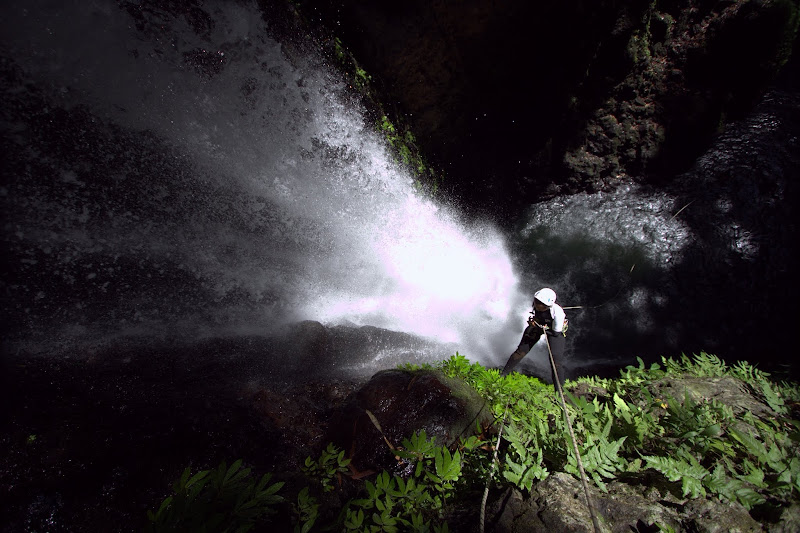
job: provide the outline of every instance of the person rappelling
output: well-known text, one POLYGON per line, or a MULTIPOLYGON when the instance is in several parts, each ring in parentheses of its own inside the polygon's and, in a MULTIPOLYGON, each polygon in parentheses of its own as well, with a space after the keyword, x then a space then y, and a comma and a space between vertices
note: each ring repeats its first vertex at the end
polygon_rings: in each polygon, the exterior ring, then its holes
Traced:
POLYGON ((563 308, 555 303, 557 294, 550 288, 542 288, 534 294, 533 308, 527 321, 528 325, 524 331, 521 341, 516 351, 511 354, 500 375, 506 376, 511 372, 541 338, 545 334, 552 376, 552 381, 558 395, 573 449, 585 494, 588 508, 595 533, 600 533, 601 529, 594 504, 589 491, 587 478, 567 407, 563 388, 565 377, 562 365, 564 354, 566 332, 568 324, 563 308))
POLYGON ((556 294, 551 288, 542 288, 534 294, 533 308, 527 321, 528 325, 524 331, 521 341, 517 349, 511 354, 500 375, 509 375, 540 339, 543 333, 546 334, 550 352, 555 366, 555 370, 551 367, 554 385, 557 374, 559 384, 563 385, 565 377, 562 367, 564 355, 566 330, 568 323, 563 308, 556 303, 556 294))

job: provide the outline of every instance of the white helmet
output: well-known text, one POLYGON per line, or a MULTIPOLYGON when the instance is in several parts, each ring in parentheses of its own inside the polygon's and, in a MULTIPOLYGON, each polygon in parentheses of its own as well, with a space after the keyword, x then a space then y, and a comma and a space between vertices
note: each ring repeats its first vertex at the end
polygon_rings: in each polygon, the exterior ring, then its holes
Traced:
POLYGON ((548 307, 551 307, 555 303, 556 299, 556 293, 552 289, 548 288, 543 288, 536 292, 534 296, 535 300, 537 300, 548 307))

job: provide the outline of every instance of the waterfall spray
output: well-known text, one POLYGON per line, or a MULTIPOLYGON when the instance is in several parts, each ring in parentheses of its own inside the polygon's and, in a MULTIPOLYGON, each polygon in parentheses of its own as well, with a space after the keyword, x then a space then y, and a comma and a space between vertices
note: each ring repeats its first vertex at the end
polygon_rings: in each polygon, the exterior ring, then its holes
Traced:
POLYGON ((270 37, 255 5, 207 2, 202 11, 188 13, 116 4, 32 2, 2 7, 2 46, 6 57, 3 96, 10 103, 6 124, 13 133, 12 179, 2 198, 11 222, 5 235, 11 258, 7 285, 12 301, 13 338, 21 342, 66 343, 118 336, 211 336, 266 332, 278 324, 300 320, 371 325, 451 342, 473 358, 486 360, 514 328, 508 320, 521 297, 503 238, 491 226, 465 224, 455 214, 414 192, 412 176, 398 165, 336 74, 315 56, 286 58, 281 45, 270 37))

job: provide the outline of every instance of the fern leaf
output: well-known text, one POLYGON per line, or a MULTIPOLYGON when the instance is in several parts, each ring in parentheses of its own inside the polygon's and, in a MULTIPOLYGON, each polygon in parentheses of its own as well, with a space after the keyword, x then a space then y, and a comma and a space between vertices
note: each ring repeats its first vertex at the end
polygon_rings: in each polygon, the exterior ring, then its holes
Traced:
POLYGON ((706 496, 706 492, 702 484, 701 480, 690 476, 686 476, 682 478, 682 491, 684 497, 689 497, 693 499, 706 496))
POLYGON ((668 457, 658 456, 644 456, 643 458, 646 462, 648 467, 656 470, 660 472, 669 480, 674 482, 680 480, 683 474, 683 467, 689 466, 685 462, 668 457))
POLYGON ((742 488, 735 491, 737 500, 748 510, 752 509, 752 508, 765 502, 766 498, 750 488, 742 488))

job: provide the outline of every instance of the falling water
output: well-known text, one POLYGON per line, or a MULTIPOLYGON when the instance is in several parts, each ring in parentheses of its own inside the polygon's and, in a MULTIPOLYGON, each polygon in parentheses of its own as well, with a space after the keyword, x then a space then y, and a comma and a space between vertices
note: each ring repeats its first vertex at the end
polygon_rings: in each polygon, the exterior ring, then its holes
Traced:
POLYGON ((289 53, 269 35, 254 3, 219 2, 175 12, 126 3, 33 1, 2 6, 3 125, 8 169, 3 187, 4 243, 8 256, 4 308, 11 325, 7 340, 17 349, 44 352, 102 342, 112 338, 190 338, 269 333, 279 324, 301 320, 376 326, 453 344, 474 359, 486 358, 514 342, 521 297, 503 238, 491 226, 470 224, 414 191, 412 177, 397 164, 341 81, 319 58, 289 53))
MULTIPOLYGON (((734 358, 764 357, 772 339, 791 332, 794 251, 797 153, 797 96, 772 96, 749 119, 732 125, 691 171, 656 191, 640 186, 560 198, 534 206, 521 232, 507 239, 490 225, 471 222, 415 192, 411 176, 396 163, 343 81, 318 57, 294 52, 274 40, 255 3, 150 4, 34 1, 0 6, 4 179, 0 192, 3 207, 5 349, 57 354, 119 339, 195 339, 269 334, 283 324, 312 319, 328 325, 374 326, 430 340, 432 344, 399 345, 385 338, 369 347, 373 363, 390 364, 414 350, 435 361, 457 349, 474 360, 500 366, 518 340, 532 292, 544 285, 555 288, 572 321, 567 347, 572 371, 606 361, 612 366, 704 349, 734 358)), ((530 356, 521 368, 547 360, 530 356)))

